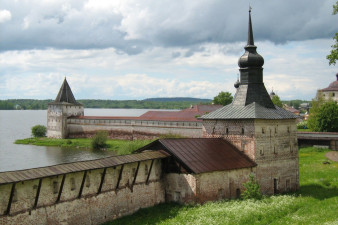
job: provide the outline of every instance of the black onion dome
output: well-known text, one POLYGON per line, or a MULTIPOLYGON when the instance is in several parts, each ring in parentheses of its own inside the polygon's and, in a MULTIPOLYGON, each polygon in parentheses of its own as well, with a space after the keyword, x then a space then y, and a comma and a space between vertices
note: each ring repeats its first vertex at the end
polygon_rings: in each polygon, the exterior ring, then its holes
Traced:
POLYGON ((258 48, 254 45, 253 30, 252 32, 251 14, 251 10, 249 10, 249 19, 248 34, 248 38, 247 45, 243 48, 245 49, 245 53, 239 58, 238 64, 240 68, 255 67, 262 67, 264 63, 264 58, 256 52, 256 48, 258 48))
POLYGON ((238 64, 240 68, 255 67, 262 67, 264 64, 264 58, 256 52, 256 46, 246 46, 245 49, 246 50, 244 54, 239 58, 238 64))

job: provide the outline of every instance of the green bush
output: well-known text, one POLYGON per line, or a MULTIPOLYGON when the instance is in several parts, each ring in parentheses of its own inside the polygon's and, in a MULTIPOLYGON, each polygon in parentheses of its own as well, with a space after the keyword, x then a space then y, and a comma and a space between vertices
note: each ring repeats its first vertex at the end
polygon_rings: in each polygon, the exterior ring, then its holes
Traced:
POLYGON ((107 147, 106 140, 107 142, 108 133, 105 131, 97 131, 95 135, 93 137, 91 143, 92 148, 95 149, 99 149, 107 147))
POLYGON ((258 200, 262 198, 262 195, 260 191, 260 187, 256 180, 255 179, 253 174, 250 174, 249 177, 249 181, 248 181, 242 185, 245 187, 245 191, 241 194, 241 197, 246 200, 247 199, 256 199, 258 200))
POLYGON ((297 125, 297 129, 308 129, 307 125, 308 127, 308 125, 307 121, 301 121, 303 122, 299 122, 297 125))
POLYGON ((313 107, 310 111, 309 120, 308 118, 309 128, 314 131, 319 132, 337 132, 338 130, 338 107, 337 103, 331 100, 322 104, 315 109, 313 107))
POLYGON ((42 137, 46 136, 46 134, 47 130, 45 126, 41 125, 34 125, 36 126, 32 127, 32 136, 35 137, 42 137))

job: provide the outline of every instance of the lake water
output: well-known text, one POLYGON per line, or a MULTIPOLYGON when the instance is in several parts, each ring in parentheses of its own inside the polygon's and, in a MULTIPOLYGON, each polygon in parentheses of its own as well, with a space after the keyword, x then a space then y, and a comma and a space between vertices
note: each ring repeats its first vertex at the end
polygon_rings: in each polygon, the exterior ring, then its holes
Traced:
MULTIPOLYGON (((87 150, 70 148, 50 147, 27 145, 20 145, 14 144, 15 140, 31 137, 31 127, 38 124, 45 125, 46 127, 47 117, 47 110, 0 110, 0 172, 17 170, 54 165, 62 163, 87 160, 100 158, 115 154, 113 152, 98 150, 87 150)), ((139 116, 150 109, 85 109, 85 116, 139 116)))

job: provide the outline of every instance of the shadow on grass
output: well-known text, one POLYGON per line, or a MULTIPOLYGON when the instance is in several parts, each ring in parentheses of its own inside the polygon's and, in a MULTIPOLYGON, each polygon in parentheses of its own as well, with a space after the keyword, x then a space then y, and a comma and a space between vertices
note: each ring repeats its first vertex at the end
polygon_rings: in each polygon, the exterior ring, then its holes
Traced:
POLYGON ((130 216, 124 217, 102 224, 103 225, 112 225, 135 224, 139 224, 139 221, 142 221, 143 224, 157 224, 166 220, 174 217, 181 211, 185 208, 188 208, 192 206, 181 205, 176 203, 164 203, 162 204, 156 205, 155 207, 151 207, 143 209, 141 209, 135 213, 130 216))
POLYGON ((321 200, 328 198, 334 197, 338 196, 338 188, 335 186, 325 186, 317 184, 312 184, 310 185, 303 185, 301 186, 299 191, 297 191, 297 194, 301 194, 303 196, 308 196, 321 200))

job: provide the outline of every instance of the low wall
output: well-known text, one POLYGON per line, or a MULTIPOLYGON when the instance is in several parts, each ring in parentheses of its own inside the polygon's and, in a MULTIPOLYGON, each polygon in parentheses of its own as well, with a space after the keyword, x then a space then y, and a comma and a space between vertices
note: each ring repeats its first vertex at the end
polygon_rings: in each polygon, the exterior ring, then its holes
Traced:
POLYGON ((165 196, 164 185, 161 178, 161 160, 157 159, 153 161, 149 160, 125 164, 119 166, 103 169, 96 169, 85 172, 85 171, 70 173, 63 175, 43 178, 37 179, 9 184, 4 184, 0 185, 0 224, 97 224, 130 214, 141 208, 152 206, 165 201, 165 196), (39 196, 37 201, 35 196, 39 196))
POLYGON ((67 120, 67 124, 69 137, 87 137, 92 135, 98 130, 105 130, 109 132, 110 138, 115 139, 126 139, 130 140, 137 139, 153 139, 166 134, 173 134, 180 135, 186 137, 193 137, 195 138, 202 137, 202 123, 194 121, 193 122, 179 121, 156 121, 125 119, 109 119, 75 118, 71 118, 67 120))

